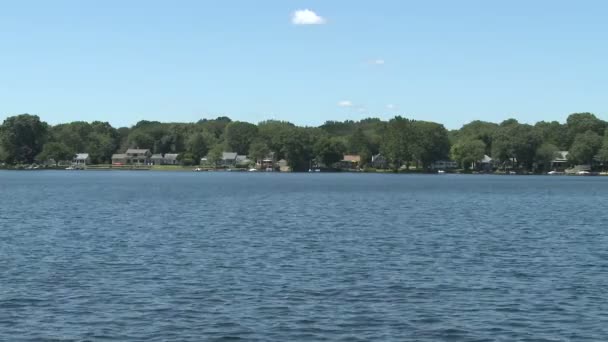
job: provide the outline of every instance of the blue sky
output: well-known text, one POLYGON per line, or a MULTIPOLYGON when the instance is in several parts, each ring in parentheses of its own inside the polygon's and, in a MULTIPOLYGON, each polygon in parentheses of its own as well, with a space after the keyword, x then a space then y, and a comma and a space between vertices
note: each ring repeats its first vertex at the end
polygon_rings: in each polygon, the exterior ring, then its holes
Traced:
POLYGON ((265 119, 281 119, 304 125, 318 125, 327 120, 359 119, 371 116, 385 118, 399 114, 415 119, 436 121, 454 129, 474 119, 501 121, 512 116, 525 123, 543 120, 564 120, 570 112, 590 111, 608 120, 608 1, 480 1, 422 1, 388 0, 364 1, 293 0, 123 1, 110 0, 86 1, 37 1, 19 0, 0 3, 0 118, 25 112, 37 114, 52 124, 77 120, 104 120, 118 126, 129 126, 142 119, 186 122, 223 115, 253 123, 265 119), (317 25, 294 25, 294 11, 307 9, 303 21, 319 19, 317 25))

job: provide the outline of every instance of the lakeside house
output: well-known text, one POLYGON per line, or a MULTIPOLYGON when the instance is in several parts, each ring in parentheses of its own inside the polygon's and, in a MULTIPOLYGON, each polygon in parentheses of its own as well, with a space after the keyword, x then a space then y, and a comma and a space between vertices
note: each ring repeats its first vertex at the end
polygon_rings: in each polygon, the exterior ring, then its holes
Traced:
POLYGON ((125 153, 112 155, 112 165, 151 165, 151 153, 149 149, 128 149, 125 153))
POLYGON ((150 161, 151 153, 149 149, 128 149, 125 153, 127 157, 127 163, 133 165, 149 165, 150 161))
POLYGON ((384 156, 382 154, 372 155, 371 166, 377 169, 387 169, 389 165, 388 159, 384 156))
POLYGON ((236 165, 237 155, 239 155, 235 152, 223 152, 218 166, 223 167, 235 167, 236 165))
POLYGON ((114 165, 127 165, 128 162, 128 158, 126 154, 122 153, 123 154, 113 154, 111 158, 113 166, 114 165))
POLYGON ((275 165, 275 154, 274 152, 270 152, 266 157, 261 160, 257 160, 256 162, 256 166, 258 169, 267 170, 273 170, 275 165))
POLYGON ((344 155, 342 160, 338 163, 338 167, 342 169, 357 169, 359 166, 361 162, 361 156, 359 155, 344 155))
POLYGON ((472 168, 472 169, 485 172, 490 172, 492 171, 494 166, 494 162, 492 158, 489 156, 484 154, 483 158, 482 159, 478 161, 473 163, 472 168))
POLYGON ((83 167, 84 167, 88 164, 90 164, 90 157, 88 153, 77 153, 74 157, 72 161, 72 164, 76 166, 83 167))
POLYGON ((436 170, 457 169, 459 164, 455 161, 451 160, 438 160, 440 161, 436 161, 431 164, 431 169, 436 170))
POLYGON ((173 153, 168 153, 164 154, 154 154, 150 157, 150 161, 152 165, 179 165, 179 163, 178 158, 179 154, 173 153))
POLYGON ((283 159, 282 159, 277 162, 277 166, 278 165, 280 171, 283 172, 290 172, 292 171, 291 168, 288 164, 287 160, 283 159))
POLYGON ((558 151, 555 158, 551 161, 551 169, 557 171, 565 171, 569 164, 567 158, 570 152, 566 151, 558 151))
POLYGON ((245 155, 237 155, 235 161, 235 165, 239 167, 247 167, 251 164, 251 160, 245 155))

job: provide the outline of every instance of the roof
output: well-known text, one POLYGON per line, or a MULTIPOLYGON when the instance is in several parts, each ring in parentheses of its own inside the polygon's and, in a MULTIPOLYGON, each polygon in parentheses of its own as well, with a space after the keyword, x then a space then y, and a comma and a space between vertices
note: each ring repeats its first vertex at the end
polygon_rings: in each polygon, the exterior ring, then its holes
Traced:
POLYGON ((490 163, 494 160, 492 158, 487 155, 484 154, 484 156, 481 161, 481 163, 490 163))
POLYGON ((79 160, 84 160, 89 159, 89 154, 87 153, 78 153, 76 154, 74 159, 79 160))
POLYGON ((168 153, 164 155, 164 159, 169 160, 177 160, 177 158, 179 154, 172 153, 168 153))
POLYGON ((569 153, 568 151, 558 151, 556 152, 556 156, 553 161, 554 162, 565 162, 567 161, 567 157, 569 153))
POLYGON ((141 154, 148 153, 151 151, 148 149, 127 149, 126 154, 141 154))
POLYGON ((157 160, 162 159, 163 159, 163 158, 162 154, 153 154, 151 157, 151 159, 157 160))
POLYGON ((360 162, 361 160, 361 156, 359 155, 344 155, 343 160, 343 161, 354 162, 360 162))
POLYGON ((235 160, 237 157, 237 153, 235 152, 223 152, 222 155, 222 160, 235 160))
POLYGON ((127 157, 127 155, 125 154, 113 154, 112 157, 112 159, 126 159, 127 157))

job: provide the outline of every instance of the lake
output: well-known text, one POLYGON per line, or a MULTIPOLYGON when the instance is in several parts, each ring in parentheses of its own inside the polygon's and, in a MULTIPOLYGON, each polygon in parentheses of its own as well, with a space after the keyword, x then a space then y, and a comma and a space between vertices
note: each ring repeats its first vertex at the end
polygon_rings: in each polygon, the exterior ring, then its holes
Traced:
POLYGON ((608 177, 580 177, 449 175, 223 173, 49 171, 37 172, 0 171, 0 341, 122 341, 608 341, 608 177))

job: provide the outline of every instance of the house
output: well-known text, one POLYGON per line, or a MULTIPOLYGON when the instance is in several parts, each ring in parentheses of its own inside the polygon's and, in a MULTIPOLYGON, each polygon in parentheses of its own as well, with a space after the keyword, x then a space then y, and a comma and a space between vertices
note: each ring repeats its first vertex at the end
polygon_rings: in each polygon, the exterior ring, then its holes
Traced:
POLYGON ((483 158, 477 162, 473 163, 473 169, 478 169, 476 170, 487 172, 491 172, 493 169, 493 159, 489 156, 484 154, 483 158))
POLYGON ((220 164, 217 166, 226 167, 234 167, 236 164, 237 157, 237 153, 235 152, 223 152, 222 155, 221 159, 218 164, 220 164))
POLYGON ((164 156, 164 161, 163 159, 164 165, 179 165, 179 162, 178 158, 179 154, 175 153, 166 153, 164 156))
POLYGON ((112 165, 126 165, 128 162, 128 158, 126 154, 113 154, 112 157, 112 165))
POLYGON ((280 171, 283 172, 291 172, 291 169, 288 163, 285 159, 282 159, 277 162, 280 171))
POLYGON ((150 159, 152 165, 163 165, 163 161, 164 159, 162 154, 153 154, 150 159))
POLYGON ((150 161, 152 165, 179 165, 178 156, 180 154, 169 153, 165 153, 167 154, 154 154, 150 157, 150 161))
POLYGON ((249 165, 251 162, 251 160, 246 157, 248 156, 242 155, 237 155, 235 160, 235 164, 238 166, 249 166, 249 165))
POLYGON ((388 159, 384 156, 382 154, 372 155, 372 167, 379 169, 384 169, 388 168, 389 164, 388 159))
POLYGON ((558 151, 557 153, 556 151, 556 156, 551 162, 551 169, 553 170, 560 171, 564 171, 567 167, 569 163, 567 158, 569 153, 568 151, 558 151))
POLYGON ((431 164, 431 169, 437 170, 454 169, 458 168, 458 164, 456 161, 448 160, 438 160, 440 161, 436 161, 431 164))
POLYGON ((77 153, 74 157, 72 163, 73 165, 78 166, 83 166, 83 167, 90 163, 90 158, 88 153, 77 153))
POLYGON ((338 167, 342 169, 357 169, 359 166, 361 162, 361 156, 359 155, 344 155, 343 160, 338 163, 338 167))
POLYGON ((271 169, 270 170, 274 169, 275 159, 275 153, 271 151, 266 157, 261 160, 256 161, 256 166, 260 169, 267 170, 271 169))
POLYGON ((127 163, 133 165, 148 165, 152 162, 151 161, 150 159, 152 154, 151 153, 149 149, 128 149, 125 153, 127 157, 127 163))

